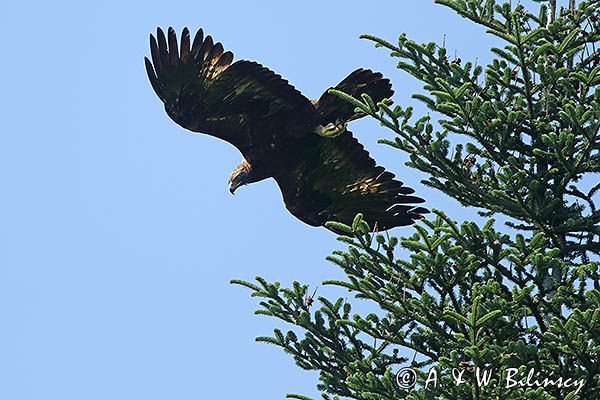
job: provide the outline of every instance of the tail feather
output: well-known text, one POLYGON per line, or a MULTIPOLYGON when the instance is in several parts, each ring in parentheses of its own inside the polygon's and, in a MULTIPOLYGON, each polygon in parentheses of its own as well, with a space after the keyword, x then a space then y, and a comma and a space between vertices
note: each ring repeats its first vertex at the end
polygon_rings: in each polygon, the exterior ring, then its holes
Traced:
MULTIPOLYGON (((373 100, 376 103, 385 99, 390 99, 394 92, 389 79, 383 77, 381 73, 372 71, 368 69, 360 68, 354 71, 338 84, 334 89, 344 92, 354 97, 359 98, 362 93, 368 94, 373 100)), ((322 117, 323 124, 339 120, 346 122, 362 117, 365 113, 359 113, 355 112, 355 107, 351 104, 334 95, 325 92, 318 100, 314 101, 315 105, 322 117)))

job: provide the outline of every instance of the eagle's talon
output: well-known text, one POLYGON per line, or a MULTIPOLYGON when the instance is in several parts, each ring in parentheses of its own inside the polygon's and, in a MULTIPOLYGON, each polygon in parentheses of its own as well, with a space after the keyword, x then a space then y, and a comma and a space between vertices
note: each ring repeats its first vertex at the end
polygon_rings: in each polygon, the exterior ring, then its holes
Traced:
POLYGON ((334 138, 346 131, 347 126, 346 122, 342 121, 338 119, 334 122, 332 122, 324 126, 320 125, 315 129, 315 133, 323 137, 330 138, 334 138))

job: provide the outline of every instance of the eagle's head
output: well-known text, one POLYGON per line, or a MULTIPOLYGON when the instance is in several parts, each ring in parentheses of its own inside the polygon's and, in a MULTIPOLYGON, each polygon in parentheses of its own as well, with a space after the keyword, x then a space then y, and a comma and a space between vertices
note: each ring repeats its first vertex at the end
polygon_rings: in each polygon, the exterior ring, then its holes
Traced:
POLYGON ((229 190, 233 195, 239 187, 247 184, 253 182, 252 177, 252 169, 250 164, 244 158, 241 163, 233 170, 229 178, 229 190))

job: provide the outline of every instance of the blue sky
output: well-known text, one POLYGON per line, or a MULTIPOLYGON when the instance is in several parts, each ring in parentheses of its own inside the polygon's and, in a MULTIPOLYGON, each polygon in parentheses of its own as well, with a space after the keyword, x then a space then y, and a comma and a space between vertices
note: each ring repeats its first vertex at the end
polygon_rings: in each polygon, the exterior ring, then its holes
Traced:
MULTIPOLYGON (((273 180, 241 188, 234 197, 227 191, 227 178, 241 157, 233 146, 208 136, 190 134, 167 118, 144 73, 143 56, 148 54, 148 34, 160 26, 203 28, 240 59, 257 60, 279 73, 312 99, 360 66, 382 71, 394 83, 397 104, 414 104, 409 95, 419 89, 412 79, 398 70, 386 52, 357 37, 366 32, 394 41, 402 31, 418 41, 442 41, 444 33, 451 55, 456 49, 463 60, 489 58, 484 32, 430 1, 326 2, 206 2, 177 0, 169 2, 10 2, 3 5, 0 20, 2 95, 0 99, 1 120, 0 177, 3 186, 0 208, 0 398, 13 400, 258 398, 277 399, 290 392, 315 395, 316 374, 298 370, 291 358, 276 348, 254 342, 255 336, 269 334, 279 321, 253 315, 256 303, 245 289, 228 284, 231 278, 251 279, 257 275, 286 283, 297 280, 314 286, 340 274, 323 257, 343 247, 330 232, 305 225, 287 212, 273 180)), ((393 135, 372 121, 359 121, 350 127, 378 161, 427 198, 429 207, 443 208, 458 221, 474 214, 447 198, 420 185, 421 174, 404 167, 405 155, 375 141, 393 135)), ((392 231, 397 235, 410 234, 410 227, 392 231)), ((329 288, 321 287, 318 294, 327 296, 329 288)))

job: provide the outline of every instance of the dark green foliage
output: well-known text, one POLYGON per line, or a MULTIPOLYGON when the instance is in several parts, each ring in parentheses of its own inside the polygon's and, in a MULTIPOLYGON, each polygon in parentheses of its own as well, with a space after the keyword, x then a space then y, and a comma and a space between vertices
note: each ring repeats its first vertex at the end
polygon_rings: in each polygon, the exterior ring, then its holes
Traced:
POLYGON ((504 42, 504 47, 491 49, 496 58, 487 66, 447 58, 447 50, 433 43, 418 44, 401 35, 397 44, 365 35, 397 59, 398 67, 424 83, 424 93, 414 95, 440 119, 428 115, 413 119, 413 108, 374 103, 367 95, 357 99, 340 92, 333 92, 396 133, 396 139, 381 141, 410 154, 408 165, 428 174, 424 183, 460 201, 464 205, 478 208, 482 216, 501 215, 508 227, 498 231, 492 218, 482 226, 469 221, 458 224, 442 211, 434 210, 435 218, 418 223, 411 237, 396 238, 372 233, 359 214, 351 226, 333 223, 336 231, 347 233, 338 239, 348 245, 347 251, 336 251, 328 260, 345 272, 347 279, 323 283, 344 288, 358 299, 366 300, 373 313, 353 313, 349 302, 342 298, 332 301, 320 296, 312 307, 307 286, 296 283, 290 290, 257 278, 258 285, 235 280, 265 299, 257 313, 276 317, 304 331, 304 335, 276 330, 273 337, 257 339, 275 344, 293 355, 299 367, 321 371, 319 388, 324 399, 345 398, 370 399, 600 399, 600 212, 596 208, 600 162, 600 49, 600 2, 583 1, 555 14, 543 2, 535 15, 523 7, 492 1, 437 0, 469 20, 481 25, 504 42), (503 378, 508 368, 535 369, 543 377, 584 379, 584 388, 575 395, 575 388, 539 387, 506 388, 503 378), (489 385, 480 387, 472 382, 455 386, 451 369, 462 368, 470 378, 477 367, 496 371, 489 385), (419 371, 418 385, 411 390, 400 389, 394 374, 405 365, 419 371), (438 369, 438 387, 422 387, 432 366, 438 369))

